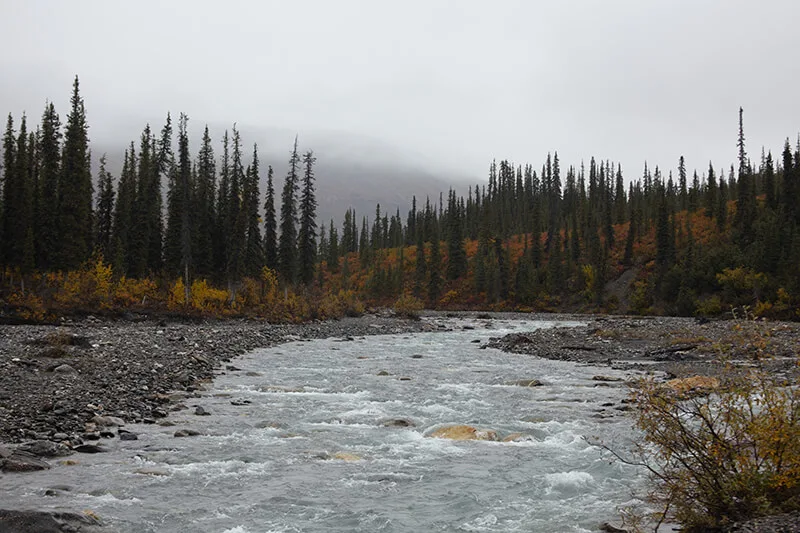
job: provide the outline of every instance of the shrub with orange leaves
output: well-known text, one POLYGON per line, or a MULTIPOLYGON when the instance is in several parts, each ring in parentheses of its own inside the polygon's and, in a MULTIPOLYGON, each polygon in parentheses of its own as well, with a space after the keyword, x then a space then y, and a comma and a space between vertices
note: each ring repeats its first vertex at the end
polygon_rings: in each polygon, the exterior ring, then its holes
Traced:
POLYGON ((743 335, 741 342, 757 351, 756 366, 745 368, 728 367, 722 383, 707 377, 701 381, 714 385, 688 395, 682 387, 665 386, 650 378, 641 381, 631 396, 636 408, 636 425, 643 432, 644 442, 638 446, 635 458, 624 458, 612 451, 619 458, 628 463, 645 467, 651 473, 654 484, 649 496, 650 501, 661 506, 660 519, 669 518, 680 523, 685 532, 716 531, 737 522, 768 515, 800 510, 800 391, 763 366, 764 356, 769 354, 768 332, 760 332, 757 327, 735 329, 743 335))
POLYGON ((144 305, 157 300, 157 287, 154 281, 148 278, 135 279, 122 276, 115 284, 113 291, 112 298, 114 305, 124 308, 144 305))

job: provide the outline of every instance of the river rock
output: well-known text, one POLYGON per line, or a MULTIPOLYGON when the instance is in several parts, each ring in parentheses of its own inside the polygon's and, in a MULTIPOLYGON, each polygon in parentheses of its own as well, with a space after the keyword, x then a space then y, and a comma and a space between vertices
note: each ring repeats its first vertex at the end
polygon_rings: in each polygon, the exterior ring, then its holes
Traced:
POLYGON ((284 424, 276 421, 268 420, 263 420, 256 423, 254 427, 258 429, 280 429, 284 427, 284 424))
POLYGON ((511 433, 502 439, 502 442, 508 443, 511 442, 522 442, 534 440, 532 436, 521 433, 511 433))
POLYGON ((506 382, 506 385, 516 386, 523 387, 537 387, 545 385, 540 381, 536 379, 521 379, 517 380, 506 382))
POLYGON ((483 430, 467 425, 455 425, 451 426, 444 426, 437 429, 426 436, 428 437, 455 440, 469 440, 492 441, 497 441, 498 439, 496 432, 492 430, 483 430))
POLYGON ((77 370, 73 367, 67 364, 57 365, 52 371, 55 373, 64 374, 72 374, 77 373, 77 370))
POLYGON ((63 444, 44 440, 40 440, 27 443, 22 445, 17 449, 22 451, 27 452, 38 457, 58 457, 70 455, 74 452, 69 447, 63 444))
POLYGON ((629 533, 627 529, 620 528, 615 526, 608 522, 604 522, 600 527, 600 530, 607 533, 629 533))
POLYGON ((692 396, 708 394, 720 387, 720 381, 714 377, 696 375, 691 377, 674 379, 668 381, 663 385, 681 396, 692 396))
POLYGON ((624 380, 621 378, 609 376, 601 375, 596 375, 592 377, 593 382, 594 381, 603 382, 620 382, 624 380))
POLYGON ((181 430, 177 430, 174 434, 174 437, 178 438, 185 437, 196 436, 200 435, 200 432, 190 429, 179 429, 181 430))
POLYGON ((349 462, 353 462, 362 460, 362 457, 358 456, 358 455, 346 452, 338 452, 333 454, 331 458, 334 459, 349 462))
POLYGON ((98 426, 107 427, 116 427, 125 425, 125 421, 121 418, 113 416, 98 416, 93 417, 91 421, 98 426))
POLYGON ((83 444, 74 447, 73 450, 80 453, 85 453, 90 454, 107 452, 108 450, 100 445, 90 444, 83 444))
POLYGON ((393 418, 381 421, 381 425, 385 427, 415 427, 416 423, 409 419, 405 418, 393 418))
POLYGON ((138 436, 137 434, 125 431, 121 431, 120 430, 119 435, 120 440, 125 441, 131 441, 138 440, 138 436))
POLYGON ((83 514, 68 512, 46 511, 34 511, 0 510, 0 531, 7 533, 54 533, 77 532, 86 533, 99 532, 112 533, 108 529, 103 527, 99 519, 93 514, 83 514))
POLYGON ((382 370, 375 375, 380 376, 388 376, 390 375, 388 371, 382 370))
POLYGON ((209 416, 211 413, 205 409, 201 406, 197 406, 195 410, 195 415, 202 416, 209 416))
POLYGON ((142 468, 133 471, 137 474, 146 475, 160 477, 166 477, 170 475, 169 471, 163 469, 157 468, 142 468))
MULTIPOLYGON (((46 462, 27 452, 20 450, 16 450, 9 456, 0 461, 0 466, 3 472, 25 472, 49 469, 50 465, 46 462)), ((2 524, 1 520, 0 525, 2 524)))

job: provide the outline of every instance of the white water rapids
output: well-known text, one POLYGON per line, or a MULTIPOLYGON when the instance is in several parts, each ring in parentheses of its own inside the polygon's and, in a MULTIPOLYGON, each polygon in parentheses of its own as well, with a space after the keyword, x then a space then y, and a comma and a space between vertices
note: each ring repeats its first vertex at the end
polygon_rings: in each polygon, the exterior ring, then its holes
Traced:
POLYGON ((489 337, 570 323, 492 320, 447 320, 453 331, 407 335, 386 335, 343 340, 299 341, 252 352, 232 362, 241 370, 221 374, 202 397, 185 400, 190 409, 171 414, 174 427, 136 425, 125 428, 139 434, 138 441, 104 441, 110 453, 70 456, 78 464, 57 464, 50 471, 0 476, 1 508, 91 510, 121 533, 187 532, 242 533, 291 532, 596 532, 602 522, 618 518, 617 508, 637 502, 631 493, 643 484, 642 472, 614 461, 582 437, 595 435, 624 451, 633 435, 630 419, 615 409, 627 393, 619 382, 601 386, 592 376, 627 377, 621 371, 478 349, 489 337), (518 432, 526 439, 516 442, 458 442, 425 436, 445 424, 464 424, 496 431, 500 438, 518 432), (507 384, 521 379, 537 379, 545 385, 530 388, 507 384), (174 438, 175 430, 187 428, 202 433, 198 437, 174 438), (386 421, 409 420, 413 427, 386 427, 386 421), (204 407, 211 416, 195 416, 195 404, 204 407))

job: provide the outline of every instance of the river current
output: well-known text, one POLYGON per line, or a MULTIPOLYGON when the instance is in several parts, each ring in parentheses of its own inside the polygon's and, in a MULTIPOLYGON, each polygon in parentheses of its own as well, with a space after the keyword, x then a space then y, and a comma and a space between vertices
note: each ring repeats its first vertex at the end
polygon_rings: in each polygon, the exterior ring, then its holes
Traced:
POLYGON ((592 380, 595 375, 625 378, 624 372, 479 348, 491 336, 534 329, 575 325, 566 322, 438 319, 452 331, 293 342, 268 349, 257 350, 232 361, 239 370, 222 373, 201 397, 186 399, 187 409, 169 415, 175 426, 131 425, 125 428, 140 435, 137 441, 105 441, 109 453, 70 456, 77 464, 55 464, 50 471, 0 477, 3 508, 91 510, 120 533, 181 532, 244 533, 291 532, 595 532, 603 521, 616 519, 618 508, 637 503, 632 494, 644 482, 640 471, 613 461, 583 437, 598 437, 624 451, 633 436, 630 419, 614 409, 627 394, 624 386, 592 380), (516 442, 453 441, 426 436, 436 429, 448 424, 464 424, 495 431, 500 438, 521 433, 516 442), (523 388, 512 381, 538 379, 543 386, 523 388), (179 429, 192 429, 201 435, 183 438, 173 437, 179 429), (196 405, 211 413, 207 416, 195 415, 196 405))

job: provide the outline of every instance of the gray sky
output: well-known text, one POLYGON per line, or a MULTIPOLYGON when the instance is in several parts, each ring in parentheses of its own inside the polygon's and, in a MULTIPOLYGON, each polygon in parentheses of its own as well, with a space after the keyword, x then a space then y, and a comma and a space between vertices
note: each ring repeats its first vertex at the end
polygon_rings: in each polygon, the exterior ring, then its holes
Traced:
POLYGON ((125 1, 0 0, 0 111, 20 115, 23 110, 38 122, 46 99, 54 101, 62 117, 66 114, 72 77, 79 73, 93 139, 134 139, 148 120, 159 129, 166 111, 187 113, 195 130, 205 122, 285 129, 303 134, 340 132, 380 141, 413 160, 483 181, 492 157, 541 164, 548 151, 558 151, 564 166, 595 156, 621 162, 627 178, 639 176, 645 160, 666 170, 676 167, 678 156, 685 153, 688 168, 706 169, 709 161, 727 166, 736 158, 737 108, 743 105, 749 154, 757 159, 762 145, 779 152, 787 135, 794 141, 800 129, 800 69, 798 63, 800 4, 797 0, 680 0, 460 1, 408 0, 125 1))

